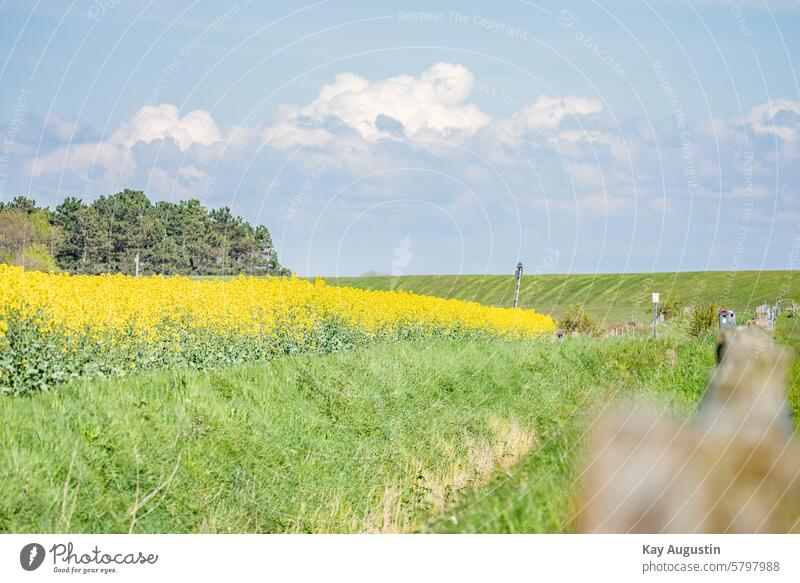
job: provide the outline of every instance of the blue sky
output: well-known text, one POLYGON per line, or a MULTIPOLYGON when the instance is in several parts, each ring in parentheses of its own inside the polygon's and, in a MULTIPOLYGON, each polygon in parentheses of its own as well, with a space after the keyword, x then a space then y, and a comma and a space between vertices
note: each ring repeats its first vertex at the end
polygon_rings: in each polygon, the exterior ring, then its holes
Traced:
POLYGON ((304 275, 352 275, 374 270, 380 273, 506 273, 521 259, 529 272, 631 272, 676 270, 797 268, 800 227, 800 94, 795 57, 800 55, 800 5, 797 1, 593 2, 401 2, 233 3, 105 0, 62 2, 0 0, 0 136, 0 198, 24 194, 52 206, 70 194, 89 199, 127 187, 145 190, 154 200, 199 198, 209 206, 225 206, 271 229, 283 263, 304 275))

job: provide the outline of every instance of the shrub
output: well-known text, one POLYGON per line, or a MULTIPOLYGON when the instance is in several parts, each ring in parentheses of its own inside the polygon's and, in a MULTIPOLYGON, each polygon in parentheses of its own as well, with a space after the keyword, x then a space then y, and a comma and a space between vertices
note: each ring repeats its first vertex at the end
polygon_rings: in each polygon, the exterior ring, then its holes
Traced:
POLYGON ((718 321, 718 307, 715 303, 696 304, 692 311, 689 323, 689 333, 694 336, 699 337, 711 330, 715 329, 718 321))
POLYGON ((576 333, 592 335, 599 335, 599 328, 594 319, 589 316, 582 307, 576 304, 564 314, 558 322, 558 327, 562 329, 565 334, 576 333))
POLYGON ((663 316, 665 320, 670 320, 680 315, 682 311, 684 303, 680 298, 674 298, 670 297, 665 301, 659 304, 657 310, 659 315, 663 316))

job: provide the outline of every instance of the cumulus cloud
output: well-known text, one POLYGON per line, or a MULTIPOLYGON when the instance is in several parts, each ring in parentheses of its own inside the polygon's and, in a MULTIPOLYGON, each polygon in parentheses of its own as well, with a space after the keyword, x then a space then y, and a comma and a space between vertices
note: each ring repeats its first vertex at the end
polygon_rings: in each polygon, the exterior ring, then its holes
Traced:
POLYGON ((181 151, 185 151, 194 144, 209 145, 222 139, 220 132, 209 112, 202 110, 195 110, 181 118, 176 106, 171 104, 163 104, 156 106, 144 106, 130 119, 122 123, 120 127, 112 136, 110 141, 121 146, 130 147, 139 142, 150 143, 156 140, 173 139, 181 151))
POLYGON ((265 128, 262 134, 263 142, 275 148, 284 149, 306 145, 320 147, 328 145, 333 139, 333 135, 325 128, 320 126, 313 120, 302 115, 297 108, 289 106, 281 106, 278 110, 277 115, 278 121, 274 124, 265 128))
POLYGON ((373 82, 353 73, 338 74, 333 82, 322 87, 316 99, 302 107, 286 107, 281 111, 280 120, 265 131, 265 141, 276 147, 285 147, 312 140, 316 142, 330 140, 330 135, 319 127, 334 120, 355 131, 365 141, 374 143, 382 139, 429 137, 445 137, 460 133, 471 135, 490 121, 490 117, 474 105, 466 102, 473 88, 474 76, 463 64, 436 63, 417 78, 409 75, 400 75, 373 82))
MULTIPOLYGON (((35 176, 47 173, 60 173, 67 169, 85 180, 93 168, 110 169, 127 167, 129 172, 136 169, 136 158, 130 155, 130 150, 140 143, 148 144, 158 140, 172 140, 183 153, 195 145, 209 145, 222 139, 220 132, 209 112, 201 110, 195 110, 181 117, 176 106, 171 104, 163 104, 143 107, 121 125, 108 139, 96 142, 63 146, 30 162, 30 171, 35 176)), ((46 127, 59 133, 65 140, 71 138, 74 125, 51 115, 46 121, 46 127)))
POLYGON ((561 147, 565 152, 572 153, 574 158, 581 160, 597 154, 598 145, 605 146, 610 154, 618 164, 624 164, 630 160, 631 154, 631 141, 636 142, 637 136, 629 136, 629 140, 623 140, 619 134, 611 131, 591 130, 565 130, 558 133, 558 138, 566 144, 561 147), (585 148, 587 145, 595 149, 585 148))
POLYGON ((771 134, 788 142, 797 142, 799 137, 798 130, 800 126, 800 102, 787 99, 778 99, 773 101, 769 101, 754 107, 747 113, 746 120, 752 128, 754 132, 762 134, 771 134))
MULTIPOLYGON (((278 150, 306 147, 329 150, 356 147, 371 153, 358 158, 362 165, 376 158, 371 147, 380 142, 404 143, 404 139, 429 138, 450 142, 469 142, 470 149, 481 149, 480 130, 493 125, 512 140, 518 140, 527 132, 526 140, 550 143, 555 134, 560 141, 589 143, 598 140, 596 136, 559 128, 565 119, 602 112, 602 105, 598 99, 576 96, 560 98, 540 96, 509 118, 493 119, 469 100, 474 84, 474 75, 463 65, 439 62, 417 76, 402 74, 374 82, 353 73, 342 73, 321 87, 316 98, 306 105, 284 105, 277 109, 275 122, 267 126, 234 126, 224 136, 209 112, 197 109, 182 116, 174 104, 146 105, 124 122, 106 139, 78 141, 69 122, 56 117, 47 121, 53 133, 71 142, 29 162, 29 170, 33 175, 60 174, 67 170, 84 180, 104 171, 108 179, 126 180, 137 173, 142 160, 137 159, 137 148, 165 140, 185 156, 192 155, 197 169, 218 151, 206 148, 217 143, 229 148, 258 148, 259 142, 278 150)), ((437 156, 449 156, 453 148, 431 145, 437 156)), ((488 154, 492 159, 505 158, 512 164, 515 158, 497 151, 488 154)), ((172 168, 172 175, 186 180, 187 171, 172 168)), ((607 139, 607 143, 617 151, 620 145, 607 139)), ((417 154, 408 150, 409 159, 417 154)))
POLYGON ((83 180, 89 180, 89 173, 92 168, 104 169, 117 169, 122 175, 122 169, 127 168, 128 172, 135 171, 135 160, 127 159, 125 150, 118 145, 110 142, 98 142, 61 147, 43 156, 38 157, 29 162, 29 171, 35 177, 45 174, 60 174, 66 170, 70 171, 83 180))
POLYGON ((555 128, 559 126, 564 118, 598 113, 602 111, 602 105, 599 100, 590 98, 574 96, 567 96, 563 98, 555 98, 544 95, 537 98, 533 103, 523 106, 512 118, 514 125, 520 128, 534 129, 541 128, 555 128))
POLYGON ((78 122, 66 120, 55 114, 52 113, 44 118, 44 130, 50 135, 56 139, 64 140, 65 141, 77 133, 79 125, 78 122))
MULTIPOLYGON (((103 140, 83 130, 76 135, 74 123, 54 117, 46 119, 46 129, 56 142, 49 153, 28 161, 32 175, 53 174, 52 182, 63 188, 60 173, 65 169, 80 179, 95 181, 97 190, 135 185, 151 189, 154 196, 198 196, 213 183, 215 192, 227 194, 241 189, 263 196, 281 217, 291 208, 293 218, 312 214, 342 188, 338 203, 358 213, 366 202, 411 196, 424 197, 461 216, 497 211, 504 204, 510 215, 516 207, 580 216, 623 216, 635 209, 662 213, 689 200, 773 200, 779 185, 775 184, 775 157, 800 156, 800 103, 783 98, 753 107, 745 117, 686 121, 692 141, 686 151, 671 118, 646 124, 634 118, 617 122, 604 114, 603 102, 591 96, 535 96, 506 117, 492 117, 470 101, 474 85, 474 75, 462 64, 436 63, 420 74, 369 80, 353 73, 338 74, 307 104, 280 106, 272 123, 229 127, 223 133, 209 112, 200 110, 182 114, 170 103, 143 107, 103 140), (438 139, 438 144, 418 147, 417 139, 438 139), (780 140, 780 152, 766 144, 780 140), (406 174, 395 172, 404 168, 420 169, 406 174), (467 189, 479 199, 459 194, 467 189)), ((780 201, 780 212, 796 212, 793 195, 800 175, 787 165, 780 174, 790 202, 780 201)))

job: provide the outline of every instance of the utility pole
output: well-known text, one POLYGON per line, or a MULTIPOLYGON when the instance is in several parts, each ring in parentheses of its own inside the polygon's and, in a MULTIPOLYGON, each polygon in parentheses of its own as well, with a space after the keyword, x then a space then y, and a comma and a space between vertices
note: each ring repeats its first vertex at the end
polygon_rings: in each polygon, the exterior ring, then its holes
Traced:
POLYGON ((660 297, 658 292, 652 292, 653 312, 653 338, 656 339, 657 337, 657 308, 659 301, 660 297))
POLYGON ((517 265, 515 273, 516 281, 514 299, 513 307, 516 309, 518 306, 519 294, 521 281, 521 277, 523 272, 523 265, 520 261, 517 265))
POLYGON ((135 257, 135 277, 139 278, 139 273, 140 257, 138 251, 135 257))

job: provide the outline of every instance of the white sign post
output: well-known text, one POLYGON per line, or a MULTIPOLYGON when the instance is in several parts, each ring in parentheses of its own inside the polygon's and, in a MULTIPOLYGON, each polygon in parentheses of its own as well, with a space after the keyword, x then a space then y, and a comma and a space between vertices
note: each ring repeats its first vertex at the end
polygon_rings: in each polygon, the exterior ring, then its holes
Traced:
POLYGON ((653 311, 653 338, 655 339, 657 336, 657 307, 660 299, 660 295, 657 291, 652 293, 653 311))

